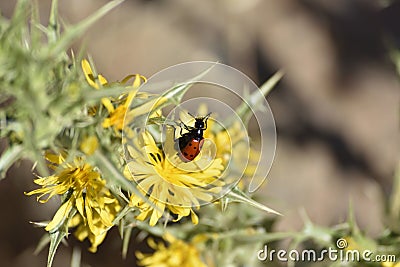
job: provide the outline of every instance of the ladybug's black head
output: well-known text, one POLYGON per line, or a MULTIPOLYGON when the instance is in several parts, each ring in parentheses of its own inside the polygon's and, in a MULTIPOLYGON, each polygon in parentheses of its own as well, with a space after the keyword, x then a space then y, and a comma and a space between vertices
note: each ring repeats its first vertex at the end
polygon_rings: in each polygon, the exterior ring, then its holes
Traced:
POLYGON ((195 121, 196 119, 194 127, 197 129, 203 129, 205 127, 205 123, 203 119, 204 118, 196 118, 195 121))
POLYGON ((206 129, 207 127, 207 121, 209 117, 212 114, 210 113, 204 117, 195 117, 195 123, 194 127, 197 129, 206 129))

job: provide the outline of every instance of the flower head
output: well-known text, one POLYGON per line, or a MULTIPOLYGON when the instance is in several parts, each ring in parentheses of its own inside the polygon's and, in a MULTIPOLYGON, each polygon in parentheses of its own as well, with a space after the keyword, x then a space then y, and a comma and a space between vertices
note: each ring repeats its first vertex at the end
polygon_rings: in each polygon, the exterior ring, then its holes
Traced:
POLYGON ((169 234, 164 235, 164 240, 169 244, 165 247, 164 243, 156 243, 153 239, 148 239, 148 245, 156 251, 151 255, 147 255, 137 251, 136 255, 138 259, 138 264, 142 266, 151 267, 163 266, 164 267, 207 267, 202 261, 200 257, 200 253, 196 246, 192 243, 187 243, 182 240, 177 239, 173 236, 169 234))
MULTIPOLYGON (((128 109, 133 99, 137 95, 137 90, 143 81, 146 82, 146 78, 138 74, 134 75, 130 75, 123 79, 119 84, 123 85, 127 83, 129 79, 134 78, 132 89, 128 94, 120 96, 118 100, 110 98, 102 98, 102 103, 107 110, 110 116, 106 117, 101 125, 105 128, 114 127, 115 130, 119 131, 123 129, 125 118, 128 124, 133 118, 132 114, 127 114, 128 109)), ((84 59, 81 63, 82 69, 84 73, 86 79, 89 85, 96 89, 110 85, 106 78, 100 74, 96 76, 93 71, 88 61, 84 59)))
MULTIPOLYGON (((168 100, 164 97, 153 96, 147 93, 137 92, 140 86, 148 80, 145 77, 139 74, 127 75, 121 82, 115 82, 111 84, 124 86, 130 89, 129 93, 121 95, 117 99, 111 98, 102 98, 101 102, 108 112, 108 116, 103 120, 102 125, 103 128, 108 128, 113 127, 116 132, 123 130, 125 126, 130 124, 135 117, 148 113, 153 113, 152 116, 157 110, 158 107, 168 100), (133 108, 130 107, 134 99, 143 104, 133 108), (134 79, 132 85, 126 85, 130 79, 134 79)), ((89 85, 96 89, 100 89, 102 87, 107 87, 111 85, 102 74, 95 75, 88 61, 84 59, 81 64, 85 77, 89 85)))
POLYGON ((199 209, 201 201, 209 202, 213 200, 213 194, 218 193, 224 184, 223 181, 218 180, 224 168, 221 159, 214 159, 204 169, 199 169, 195 162, 192 163, 194 167, 193 169, 185 169, 172 162, 157 145, 152 136, 149 132, 145 131, 135 139, 134 146, 128 146, 129 156, 133 159, 126 166, 124 173, 127 178, 136 181, 139 190, 148 197, 148 202, 135 195, 131 195, 130 205, 138 207, 141 212, 137 219, 144 220, 150 216, 150 225, 155 225, 166 209, 177 216, 177 221, 184 217, 190 215, 193 223, 197 224, 198 220, 197 215, 194 213, 193 208, 199 209))
POLYGON ((106 229, 112 226, 117 213, 121 209, 118 201, 110 192, 105 185, 107 184, 101 177, 100 173, 93 167, 84 161, 83 157, 75 157, 72 162, 67 162, 63 154, 53 154, 47 153, 46 158, 50 163, 50 168, 54 169, 55 173, 51 176, 38 178, 34 182, 43 187, 25 194, 30 195, 38 194, 37 200, 44 204, 51 198, 57 195, 63 195, 65 200, 56 213, 50 223, 46 226, 46 230, 50 232, 54 231, 68 219, 72 209, 76 209, 81 219, 81 224, 87 231, 87 235, 92 242, 92 250, 93 252, 99 243, 98 239, 94 238, 104 235, 106 229), (46 199, 41 199, 46 196, 46 199))
MULTIPOLYGON (((79 213, 74 216, 69 222, 69 227, 72 228, 76 227, 74 235, 78 240, 82 241, 87 238, 88 238, 91 244, 89 251, 93 253, 97 252, 97 247, 102 243, 106 236, 108 228, 110 227, 109 223, 105 224, 104 220, 101 216, 101 212, 93 212, 92 226, 96 227, 97 231, 92 231, 91 225, 87 223, 85 218, 79 213)), ((111 215, 110 222, 113 220, 120 209, 120 206, 118 202, 110 196, 108 203, 104 207, 105 212, 111 215)))

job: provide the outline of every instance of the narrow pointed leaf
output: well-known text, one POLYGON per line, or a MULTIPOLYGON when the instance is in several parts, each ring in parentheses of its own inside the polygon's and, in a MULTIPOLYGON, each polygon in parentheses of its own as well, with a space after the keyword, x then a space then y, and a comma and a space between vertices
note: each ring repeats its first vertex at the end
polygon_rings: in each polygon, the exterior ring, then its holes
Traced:
POLYGON ((131 237, 133 228, 131 227, 127 227, 124 232, 123 240, 122 251, 122 255, 123 259, 126 259, 127 254, 129 246, 129 242, 131 237))
POLYGON ((277 72, 270 78, 261 86, 260 91, 256 91, 251 94, 248 99, 244 99, 247 101, 245 101, 238 107, 237 112, 238 116, 242 118, 244 122, 245 121, 249 121, 247 120, 251 117, 253 110, 251 109, 257 108, 257 107, 261 102, 269 93, 275 86, 280 80, 283 76, 284 74, 285 73, 281 70, 277 72))
POLYGON ((49 29, 48 33, 49 43, 55 43, 58 39, 60 35, 60 26, 58 22, 58 0, 53 0, 52 2, 49 20, 48 31, 49 29))
POLYGON ((51 267, 53 262, 56 251, 58 247, 61 242, 67 235, 68 234, 67 231, 66 231, 61 228, 59 228, 59 230, 50 234, 50 244, 48 258, 47 263, 47 267, 51 267))
POLYGON ((42 236, 42 237, 38 243, 35 249, 34 254, 34 255, 38 255, 50 242, 50 235, 46 233, 46 234, 42 236))
POLYGON ((19 145, 14 145, 6 150, 1 156, 0 159, 0 180, 4 178, 5 178, 7 170, 17 161, 22 157, 23 151, 23 147, 19 145))
POLYGON ((232 190, 225 196, 223 197, 228 198, 229 198, 229 201, 234 202, 234 201, 239 202, 246 203, 254 207, 267 212, 282 216, 282 214, 252 199, 248 196, 236 188, 232 190))
POLYGON ((66 31, 49 51, 43 51, 49 55, 47 56, 51 57, 55 56, 67 50, 71 43, 83 34, 88 28, 111 10, 123 2, 125 0, 115 0, 106 4, 98 10, 93 14, 79 23, 66 30, 66 31))
POLYGON ((80 267, 81 265, 81 249, 78 247, 74 247, 71 259, 71 265, 69 266, 74 267, 80 267))

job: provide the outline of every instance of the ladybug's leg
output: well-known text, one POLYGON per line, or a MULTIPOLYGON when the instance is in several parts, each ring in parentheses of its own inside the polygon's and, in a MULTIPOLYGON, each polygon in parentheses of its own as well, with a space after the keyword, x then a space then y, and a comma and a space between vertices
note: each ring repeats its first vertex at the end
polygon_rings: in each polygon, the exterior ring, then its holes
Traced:
POLYGON ((187 131, 188 131, 192 130, 188 127, 190 126, 188 126, 181 121, 181 127, 180 134, 182 137, 182 132, 184 127, 187 131), (183 124, 183 128, 182 126, 183 124))
MULTIPOLYGON (((183 128, 184 127, 180 127, 180 136, 182 136, 183 132, 182 134, 183 128)), ((181 124, 182 126, 182 121, 181 124)))

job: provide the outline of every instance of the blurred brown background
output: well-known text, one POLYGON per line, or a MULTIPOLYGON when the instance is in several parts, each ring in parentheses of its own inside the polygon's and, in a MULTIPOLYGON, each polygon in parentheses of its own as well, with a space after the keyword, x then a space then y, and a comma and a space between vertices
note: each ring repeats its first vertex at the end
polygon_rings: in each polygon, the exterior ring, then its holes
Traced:
MULTIPOLYGON (((286 74, 279 86, 267 97, 276 120, 278 136, 276 157, 266 186, 259 193, 267 204, 285 214, 278 222, 276 230, 298 229, 303 225, 298 212, 303 206, 313 221, 323 225, 332 225, 345 220, 351 199, 360 227, 372 235, 377 235, 382 229, 384 207, 383 200, 388 198, 395 166, 399 159, 399 109, 400 91, 396 70, 388 55, 387 45, 400 46, 400 3, 395 1, 327 0, 303 0, 299 1, 281 0, 226 0, 206 1, 184 0, 127 0, 90 29, 83 39, 87 51, 93 58, 99 71, 111 80, 117 80, 130 73, 140 73, 148 77, 166 67, 179 63, 195 60, 219 61, 239 69, 260 85, 278 69, 285 68, 286 74)), ((43 233, 43 229, 36 229, 27 222, 50 219, 55 210, 55 205, 38 205, 33 197, 24 197, 23 192, 33 188, 29 163, 24 163, 8 173, 9 178, 0 182, 0 205, 2 214, 0 224, 0 266, 45 266, 46 251, 33 257, 34 247, 43 233)), ((83 261, 91 266, 134 266, 133 246, 126 261, 121 260, 119 242, 111 242, 119 237, 113 230, 95 256, 86 252, 83 245, 83 261)), ((67 23, 76 23, 107 2, 102 0, 60 0, 60 14, 67 23)), ((56 256, 55 266, 68 266, 72 249, 63 247, 56 256)), ((15 1, 1 0, 0 10, 7 17, 11 16, 15 1)), ((51 1, 41 0, 42 20, 46 23, 51 1)), ((72 246, 78 244, 72 236, 69 241, 72 246)), ((77 50, 82 46, 79 42, 73 47, 77 50)))

